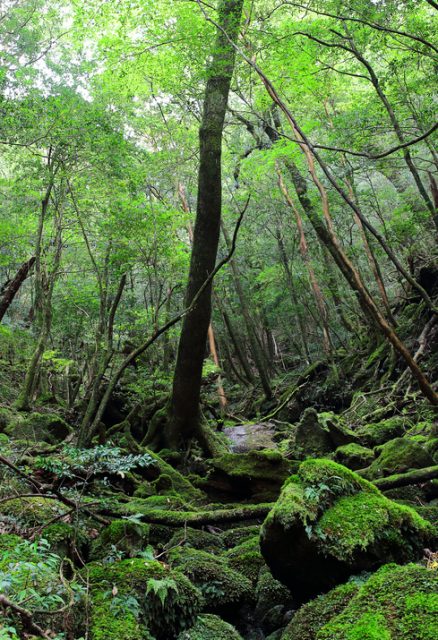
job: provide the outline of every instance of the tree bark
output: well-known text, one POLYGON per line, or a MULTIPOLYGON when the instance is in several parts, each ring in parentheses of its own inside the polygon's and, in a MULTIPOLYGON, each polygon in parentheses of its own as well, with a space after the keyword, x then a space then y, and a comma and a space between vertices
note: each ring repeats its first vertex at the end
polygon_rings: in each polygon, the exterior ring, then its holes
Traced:
MULTIPOLYGON (((221 28, 217 30, 216 41, 211 55, 212 59, 207 72, 207 81, 204 99, 204 108, 200 130, 200 161, 199 168, 197 210, 185 306, 189 306, 194 297, 215 267, 219 239, 221 211, 221 158, 223 129, 235 59, 234 49, 229 40, 234 41, 238 35, 244 0, 220 0, 218 22, 221 28)), ((179 344, 170 403, 169 416, 163 435, 168 446, 176 448, 198 434, 200 423, 199 405, 202 371, 208 328, 211 316, 211 281, 203 292, 197 304, 184 319, 179 344)))
POLYGON ((30 259, 22 264, 13 278, 4 285, 1 292, 0 305, 0 323, 21 286, 28 276, 36 260, 34 255, 30 259))

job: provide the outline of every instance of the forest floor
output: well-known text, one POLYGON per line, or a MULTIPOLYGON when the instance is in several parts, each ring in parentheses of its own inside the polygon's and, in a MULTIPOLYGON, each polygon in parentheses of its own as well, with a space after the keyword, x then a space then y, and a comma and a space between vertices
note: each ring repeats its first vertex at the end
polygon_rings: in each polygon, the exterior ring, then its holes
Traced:
POLYGON ((246 421, 225 420, 220 434, 230 453, 206 461, 195 445, 186 453, 164 450, 156 454, 141 446, 141 422, 119 426, 89 449, 78 449, 66 414, 57 404, 36 405, 31 413, 16 412, 7 402, 0 409, 0 471, 2 479, 0 501, 0 603, 3 613, 1 640, 32 637, 107 640, 222 640, 349 640, 380 639, 433 640, 437 632, 438 557, 436 553, 438 501, 438 435, 436 414, 404 377, 398 385, 389 369, 392 356, 385 346, 340 354, 337 366, 320 361, 285 383, 274 403, 261 403, 246 421))

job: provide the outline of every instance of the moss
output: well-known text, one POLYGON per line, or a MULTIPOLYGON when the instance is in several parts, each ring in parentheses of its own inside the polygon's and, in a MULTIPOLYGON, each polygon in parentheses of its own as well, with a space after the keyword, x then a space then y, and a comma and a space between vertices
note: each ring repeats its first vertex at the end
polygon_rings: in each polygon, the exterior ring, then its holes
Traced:
POLYGON ((35 413, 28 414, 24 419, 21 415, 10 421, 4 432, 8 435, 25 440, 30 440, 34 442, 44 441, 51 444, 55 444, 60 442, 66 438, 71 432, 71 427, 58 415, 51 413, 35 413))
POLYGON ((427 467, 433 465, 433 459, 426 449, 423 444, 411 438, 395 438, 378 448, 379 454, 375 461, 371 464, 367 472, 367 476, 371 478, 377 478, 405 472, 412 469, 427 467))
POLYGON ((319 630, 336 615, 342 612, 355 594, 359 591, 359 587, 354 583, 348 583, 338 587, 302 606, 293 617, 291 621, 286 628, 282 636, 282 640, 317 640, 319 630))
POLYGON ((205 614, 200 616, 199 616, 195 624, 192 628, 181 633, 177 640, 241 640, 241 637, 235 628, 217 616, 209 614, 205 614))
POLYGON ((99 536, 92 542, 90 556, 92 560, 102 559, 114 552, 114 548, 126 557, 134 557, 147 546, 149 539, 149 526, 146 524, 124 520, 115 520, 100 532, 99 536))
POLYGON ((317 636, 317 640, 414 640, 432 640, 436 639, 438 608, 438 574, 436 570, 430 570, 414 564, 404 566, 386 565, 374 574, 350 601, 344 610, 323 626, 317 636))
POLYGON ((352 443, 338 447, 335 452, 334 457, 335 461, 353 470, 362 469, 369 466, 373 461, 375 457, 373 450, 354 443, 352 443))
POLYGON ((213 467, 224 472, 231 477, 245 477, 253 479, 264 479, 277 481, 283 473, 286 478, 289 473, 289 464, 277 450, 264 450, 262 451, 251 451, 247 453, 237 454, 229 453, 222 456, 211 461, 213 467))
POLYGON ((252 600, 252 586, 250 581, 242 574, 231 568, 225 558, 214 556, 206 552, 187 548, 183 550, 179 548, 168 553, 169 564, 181 570, 204 594, 206 611, 216 613, 216 612, 229 613, 230 607, 235 608, 244 602, 252 600))
POLYGON ((186 527, 176 532, 168 542, 167 547, 171 548, 178 545, 192 547, 193 549, 202 550, 213 553, 223 551, 224 545, 220 536, 206 531, 186 527))
POLYGON ((290 480, 285 484, 279 499, 265 520, 261 534, 261 544, 262 552, 275 577, 282 581, 298 595, 311 597, 346 580, 349 575, 365 570, 370 571, 387 561, 407 562, 421 557, 423 547, 433 543, 434 529, 411 508, 396 503, 383 496, 376 487, 353 472, 332 461, 322 460, 308 460, 300 466, 297 479, 290 480))
POLYGON ((259 576, 260 569, 266 565, 260 550, 259 536, 257 535, 243 542, 227 552, 226 556, 231 567, 248 578, 255 587, 259 576))
POLYGON ((62 522, 56 522, 44 528, 40 537, 48 541, 50 545, 51 551, 61 557, 70 556, 73 549, 79 549, 82 556, 87 544, 87 539, 85 533, 70 524, 62 522))
POLYGON ((255 616, 260 622, 265 631, 272 631, 280 627, 283 621, 285 612, 293 606, 291 594, 288 589, 273 577, 268 568, 265 566, 260 569, 256 590, 256 599, 255 616))
POLYGON ((318 522, 316 535, 326 551, 339 560, 343 560, 365 550, 370 554, 374 547, 378 548, 379 556, 383 554, 387 561, 392 559, 392 548, 396 547, 398 560, 408 560, 421 554, 425 538, 428 531, 432 532, 431 527, 411 508, 394 502, 381 495, 370 494, 362 492, 351 496, 346 496, 341 498, 329 509, 322 516, 318 522), (406 557, 400 554, 406 544, 406 557))
POLYGON ((390 440, 404 435, 409 425, 407 418, 400 416, 396 416, 379 421, 376 423, 372 423, 363 425, 357 430, 357 434, 366 446, 373 446, 380 445, 390 440))
POLYGON ((130 559, 109 564, 91 563, 82 570, 90 584, 91 592, 91 636, 93 640, 126 640, 147 639, 166 640, 170 637, 175 637, 183 630, 193 625, 202 603, 201 594, 182 573, 170 570, 159 562, 139 559, 130 559), (163 602, 153 588, 148 590, 151 581, 163 581, 160 585, 167 585, 163 602))
POLYGON ((146 513, 151 510, 178 511, 186 510, 188 505, 183 499, 176 495, 166 496, 160 496, 155 495, 145 498, 134 498, 122 505, 121 510, 122 514, 131 515, 146 513))
POLYGON ((157 493, 171 491, 174 489, 172 479, 170 475, 166 473, 162 473, 152 484, 153 484, 155 488, 157 493))
POLYGON ((229 529, 221 534, 221 538, 225 547, 232 548, 251 538, 256 535, 259 535, 260 529, 260 525, 252 525, 250 526, 244 526, 236 528, 229 529))
POLYGON ((174 489, 181 497, 183 499, 190 502, 193 501, 202 501, 204 497, 201 491, 193 486, 187 478, 180 473, 158 455, 148 449, 143 450, 150 455, 156 461, 159 467, 161 474, 165 474, 171 481, 174 489))
POLYGON ((0 520, 6 521, 12 518, 16 522, 18 522, 25 527, 41 526, 55 517, 66 513, 67 507, 62 503, 54 499, 47 499, 36 497, 30 497, 11 500, 4 503, 0 506, 0 520))

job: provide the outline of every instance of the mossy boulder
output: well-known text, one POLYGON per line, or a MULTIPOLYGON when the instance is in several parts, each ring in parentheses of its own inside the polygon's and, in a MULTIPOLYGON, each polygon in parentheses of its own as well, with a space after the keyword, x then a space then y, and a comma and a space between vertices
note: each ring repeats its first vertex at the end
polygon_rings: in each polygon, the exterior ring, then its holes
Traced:
POLYGON ((212 553, 219 553, 224 550, 224 543, 219 535, 202 530, 189 527, 186 527, 174 533, 174 534, 165 547, 169 549, 177 546, 186 547, 184 546, 191 547, 194 549, 206 551, 212 553))
POLYGON ((438 571, 413 564, 399 566, 391 564, 383 567, 372 576, 353 597, 341 613, 325 624, 316 636, 316 640, 435 640, 437 636, 438 604, 438 571))
POLYGON ((369 466, 375 459, 375 454, 373 450, 354 443, 352 443, 338 447, 335 452, 334 457, 335 461, 353 470, 363 469, 369 466))
POLYGON ((339 586, 325 594, 317 597, 301 607, 296 613, 284 631, 281 640, 317 640, 318 634, 321 628, 335 616, 343 611, 359 590, 359 586, 353 582, 339 586))
POLYGON ((431 466, 434 462, 424 443, 418 441, 413 438, 403 437, 405 438, 396 438, 386 443, 377 449, 378 456, 375 460, 369 467, 366 474, 368 478, 375 478, 384 477, 399 473, 403 473, 410 470, 420 468, 431 466))
POLYGON ((98 560, 113 556, 116 552, 120 554, 124 557, 133 558, 141 551, 145 549, 149 541, 149 535, 150 529, 148 524, 119 519, 121 520, 115 520, 102 530, 98 536, 91 544, 90 560, 98 560))
POLYGON ((332 445, 335 447, 339 447, 351 444, 358 443, 358 436, 346 423, 341 416, 338 415, 333 412, 323 412, 318 414, 318 422, 328 431, 332 445))
POLYGON ((288 587, 296 598, 302 601, 319 594, 345 581, 350 575, 373 570, 388 561, 407 562, 421 557, 424 547, 433 543, 435 529, 412 509, 389 500, 372 484, 347 468, 329 460, 308 460, 301 464, 297 474, 287 481, 277 502, 266 518, 261 531, 261 549, 267 563, 275 577, 288 587))
POLYGON ((265 562, 260 550, 259 536, 257 535, 236 546, 227 552, 226 556, 228 560, 229 565, 234 569, 247 577, 255 587, 258 580, 260 569, 265 566, 265 562))
POLYGON ((56 522, 43 529, 40 537, 45 539, 49 543, 51 551, 62 558, 67 557, 75 560, 83 558, 87 551, 88 543, 85 531, 74 525, 64 522, 56 522))
POLYGON ((234 627, 217 616, 210 614, 205 614, 198 617, 197 621, 193 627, 183 632, 178 636, 178 640, 242 640, 240 635, 234 627))
POLYGON ((35 412, 29 414, 24 417, 20 414, 10 421, 4 430, 7 435, 19 439, 34 442, 45 442, 51 444, 56 444, 61 442, 71 433, 72 429, 61 417, 56 414, 50 413, 39 413, 35 412))
POLYGON ((183 572, 202 593, 205 601, 205 611, 220 615, 226 619, 232 621, 239 607, 253 598, 253 589, 250 580, 230 566, 225 558, 216 556, 203 551, 187 548, 183 549, 178 548, 171 551, 168 555, 168 560, 171 566, 183 572))
POLYGON ((55 499, 36 496, 9 500, 0 505, 0 522, 13 522, 22 528, 39 527, 44 525, 54 518, 61 516, 68 511, 68 507, 61 502, 55 499))
POLYGON ((381 445, 392 439, 403 436, 409 427, 409 424, 406 418, 402 416, 395 416, 393 417, 384 419, 378 422, 361 425, 357 430, 357 434, 362 444, 369 447, 381 445))
POLYGON ((285 614, 293 608, 293 600, 290 591, 281 583, 272 576, 267 566, 261 568, 256 588, 256 605, 254 611, 255 618, 265 633, 269 633, 284 625, 285 614))
POLYGON ((242 526, 234 528, 229 529, 223 532, 220 537, 225 547, 229 549, 233 548, 249 539, 259 535, 260 531, 260 525, 251 525, 249 526, 242 526))
POLYGON ((296 458, 319 457, 327 455, 333 451, 335 447, 333 444, 328 428, 319 420, 316 410, 312 408, 308 408, 304 412, 297 427, 295 434, 294 441, 291 446, 291 452, 296 458))
POLYGON ((247 499, 252 499, 256 501, 272 501, 278 497, 282 484, 291 472, 291 463, 282 456, 277 450, 264 450, 238 454, 229 453, 210 461, 210 471, 208 477, 203 484, 203 488, 212 498, 227 501, 233 501, 247 499))
POLYGON ((90 583, 91 607, 90 631, 92 640, 169 640, 178 636, 180 632, 194 624, 202 605, 202 595, 181 572, 171 570, 159 562, 135 558, 112 563, 91 563, 82 570, 82 576, 90 583))

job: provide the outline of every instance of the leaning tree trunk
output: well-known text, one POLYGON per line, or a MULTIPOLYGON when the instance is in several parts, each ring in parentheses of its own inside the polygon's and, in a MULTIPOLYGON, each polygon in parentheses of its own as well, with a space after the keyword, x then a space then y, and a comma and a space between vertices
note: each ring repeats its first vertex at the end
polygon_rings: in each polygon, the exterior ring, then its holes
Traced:
MULTIPOLYGON (((223 128, 235 58, 234 49, 228 38, 234 41, 238 35, 244 0, 220 0, 218 8, 219 15, 218 20, 220 27, 217 31, 216 39, 207 73, 203 115, 200 130, 200 155, 197 208, 188 284, 186 292, 186 305, 189 305, 215 266, 219 240, 221 209, 221 157, 223 128)), ((174 448, 200 434, 200 412, 199 407, 202 370, 206 347, 207 334, 211 315, 211 282, 203 292, 196 306, 183 320, 169 410, 169 417, 162 434, 164 443, 174 448)))
POLYGON ((14 277, 3 286, 0 297, 0 323, 21 286, 28 276, 36 260, 35 256, 32 256, 29 260, 23 263, 18 270, 14 277))

